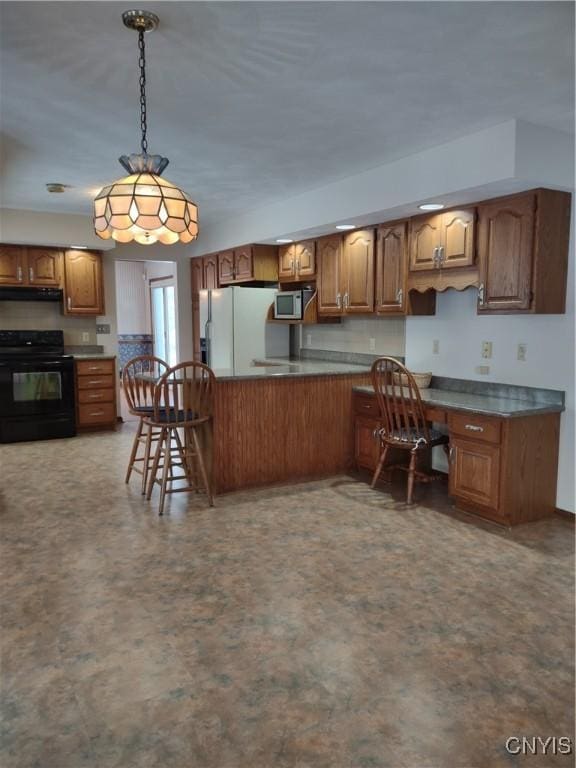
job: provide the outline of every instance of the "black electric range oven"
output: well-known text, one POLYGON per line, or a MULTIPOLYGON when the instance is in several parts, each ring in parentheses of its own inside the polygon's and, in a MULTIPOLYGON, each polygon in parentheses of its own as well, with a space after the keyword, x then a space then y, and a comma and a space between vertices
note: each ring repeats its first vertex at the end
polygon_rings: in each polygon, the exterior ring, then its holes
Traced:
POLYGON ((64 355, 63 331, 22 331, 0 330, 0 443, 70 437, 76 435, 74 391, 74 363, 72 355, 64 355))

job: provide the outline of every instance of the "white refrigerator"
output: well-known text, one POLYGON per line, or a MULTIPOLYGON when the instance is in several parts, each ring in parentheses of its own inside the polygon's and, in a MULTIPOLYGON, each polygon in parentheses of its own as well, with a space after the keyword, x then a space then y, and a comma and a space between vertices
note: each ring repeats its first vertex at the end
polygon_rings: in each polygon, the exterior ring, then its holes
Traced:
POLYGON ((207 364, 214 369, 230 369, 238 371, 249 367, 254 359, 259 359, 289 356, 289 327, 276 323, 266 323, 269 308, 274 300, 277 289, 234 286, 212 290, 204 290, 200 292, 200 337, 206 339, 207 364))

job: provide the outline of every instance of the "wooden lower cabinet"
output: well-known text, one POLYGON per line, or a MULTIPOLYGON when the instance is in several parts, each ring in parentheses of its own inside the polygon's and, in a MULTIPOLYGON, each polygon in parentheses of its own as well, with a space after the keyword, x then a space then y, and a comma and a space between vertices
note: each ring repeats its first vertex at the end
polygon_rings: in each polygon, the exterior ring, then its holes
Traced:
POLYGON ((378 431, 381 427, 381 423, 377 420, 372 418, 357 416, 355 420, 355 462, 357 466, 374 471, 378 462, 380 451, 380 441, 378 437, 378 431))
MULTIPOLYGON (((528 522, 549 516, 555 511, 558 461, 560 413, 529 415, 509 418, 467 413, 446 407, 424 406, 426 417, 432 422, 447 423, 450 437, 449 493, 458 508, 507 526, 528 522)), ((375 397, 368 393, 353 392, 354 431, 354 458, 357 466, 371 470, 375 468, 379 453, 379 442, 375 432, 380 425, 375 397)))
POLYGON ((116 385, 116 369, 115 358, 92 358, 75 361, 76 401, 77 425, 78 429, 89 428, 115 428, 117 416, 116 385))
POLYGON ((450 492, 451 496, 488 508, 497 514, 499 502, 500 447, 492 445, 459 438, 452 438, 450 443, 451 459, 451 465, 449 474, 450 492))

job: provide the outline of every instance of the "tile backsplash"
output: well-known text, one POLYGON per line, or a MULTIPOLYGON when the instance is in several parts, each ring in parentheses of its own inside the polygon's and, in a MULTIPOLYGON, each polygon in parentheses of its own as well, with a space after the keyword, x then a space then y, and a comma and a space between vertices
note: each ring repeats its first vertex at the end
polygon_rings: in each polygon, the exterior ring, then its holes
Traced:
POLYGON ((405 353, 405 321, 404 317, 394 318, 368 316, 343 318, 341 324, 322 324, 307 326, 302 326, 301 345, 303 349, 310 349, 397 356, 404 357, 405 353))
POLYGON ((96 317, 71 317, 63 315, 61 305, 56 302, 12 301, 0 301, 0 329, 7 330, 64 330, 64 344, 71 345, 96 344, 96 317), (86 338, 84 334, 89 334, 86 338))

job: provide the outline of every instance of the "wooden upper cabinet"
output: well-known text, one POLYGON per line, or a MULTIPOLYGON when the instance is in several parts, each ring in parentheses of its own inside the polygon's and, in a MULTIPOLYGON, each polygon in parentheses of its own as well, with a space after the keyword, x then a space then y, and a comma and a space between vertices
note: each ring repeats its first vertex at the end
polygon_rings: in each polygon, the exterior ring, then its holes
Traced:
POLYGON ((438 215, 425 217, 416 217, 410 220, 410 270, 413 271, 435 269, 438 264, 438 255, 441 239, 442 217, 438 215))
POLYGON ((472 266, 475 258, 474 228, 476 214, 475 209, 458 210, 448 211, 441 216, 441 232, 439 260, 442 269, 472 266))
POLYGON ((22 246, 12 245, 0 245, 0 284, 9 285, 23 285, 25 278, 25 251, 22 246))
POLYGON ((222 252, 218 256, 218 272, 220 285, 239 283, 258 282, 278 282, 278 250, 277 246, 257 244, 253 244, 222 252))
POLYGON ((190 265, 191 271, 191 290, 193 296, 197 294, 204 289, 204 267, 203 258, 193 258, 190 265))
POLYGON ((253 273, 253 254, 251 246, 247 246, 235 249, 234 254, 234 261, 235 279, 236 281, 252 279, 253 273))
POLYGON ((371 313, 374 309, 374 229, 356 230, 347 234, 344 238, 343 252, 344 274, 344 282, 343 305, 346 313, 371 313))
POLYGON ((297 279, 308 278, 313 278, 316 274, 316 242, 312 240, 300 242, 295 244, 295 262, 297 279))
POLYGON ((316 252, 318 274, 317 291, 317 306, 319 315, 341 315, 343 310, 342 299, 342 239, 340 235, 322 238, 317 241, 317 254, 316 252))
POLYGON ((218 280, 218 256, 215 254, 206 256, 202 259, 203 263, 203 288, 207 290, 212 290, 218 288, 219 283, 218 280))
POLYGON ((0 284, 19 286, 55 287, 59 288, 62 284, 62 253, 60 249, 48 247, 33 246, 0 245, 0 284))
POLYGON ((466 209, 453 210, 427 217, 416 217, 410 220, 410 270, 414 271, 463 267, 468 267, 474 265, 475 255, 475 209, 466 209))
POLYGON ((278 275, 279 281, 293 281, 295 278, 296 270, 295 243, 284 245, 279 248, 279 266, 278 275))
POLYGON ((104 305, 103 282, 102 259, 100 253, 84 250, 66 250, 64 256, 65 297, 64 304, 65 314, 86 315, 99 315, 104 314, 104 305))
POLYGON ((219 284, 230 283, 234 281, 234 250, 228 250, 218 254, 218 280, 219 284))
POLYGON ((378 314, 404 314, 406 303, 406 258, 407 236, 407 222, 399 222, 379 226, 377 233, 376 258, 375 309, 378 314))
POLYGON ((313 240, 308 240, 279 247, 278 272, 278 281, 293 282, 308 279, 313 279, 316 275, 316 242, 313 240))
POLYGON ((61 275, 62 253, 58 250, 50 248, 34 247, 27 247, 26 252, 28 285, 35 286, 60 287, 62 282, 61 275))
POLYGON ((532 193, 486 203, 479 208, 479 242, 480 268, 479 311, 510 310, 529 310, 532 302, 532 281, 534 250, 534 228, 536 201, 536 195, 532 193))

